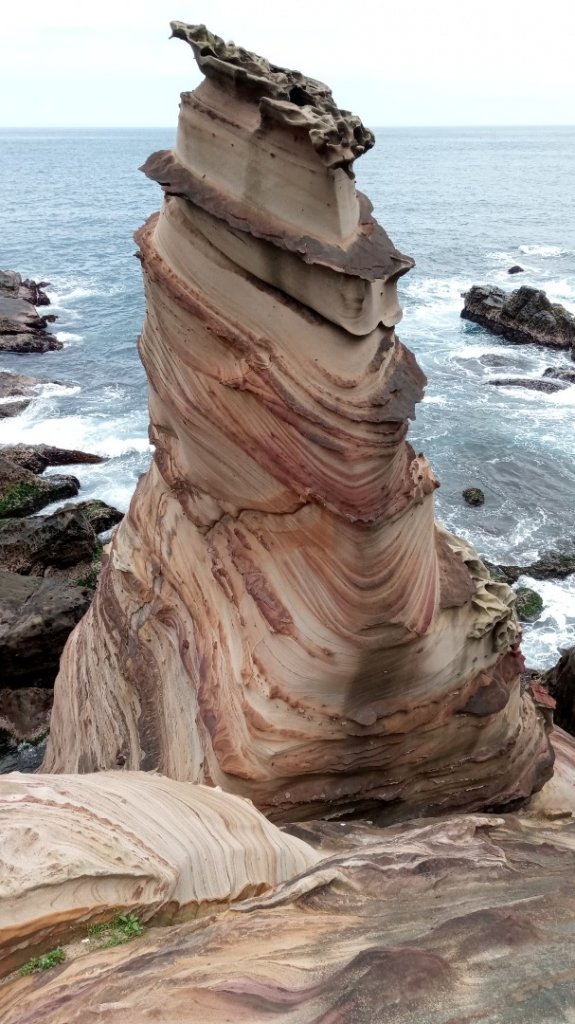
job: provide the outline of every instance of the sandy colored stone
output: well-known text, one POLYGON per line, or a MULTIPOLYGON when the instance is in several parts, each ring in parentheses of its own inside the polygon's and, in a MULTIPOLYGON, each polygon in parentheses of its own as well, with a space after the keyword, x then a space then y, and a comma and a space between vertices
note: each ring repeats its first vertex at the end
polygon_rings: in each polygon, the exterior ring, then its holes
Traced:
POLYGON ((0 777, 0 971, 5 974, 37 953, 57 946, 96 922, 111 919, 118 910, 137 914, 142 922, 159 915, 163 920, 217 911, 237 899, 263 892, 305 870, 319 859, 312 849, 299 839, 283 835, 248 802, 212 789, 141 773, 114 772, 83 776, 33 776, 16 773, 0 777))
POLYGON ((435 526, 433 495, 437 482, 425 458, 406 442, 407 424, 423 395, 424 375, 397 336, 397 277, 411 266, 373 219, 369 202, 354 189, 353 162, 371 139, 358 118, 337 107, 328 87, 221 41, 202 27, 176 24, 173 32, 190 42, 207 80, 182 100, 176 148, 153 156, 144 168, 166 191, 164 206, 137 234, 148 304, 139 350, 149 379, 150 434, 156 455, 114 537, 92 607, 66 647, 57 686, 45 771, 84 771, 124 764, 131 769, 157 769, 171 777, 212 784, 249 797, 273 820, 286 821, 355 812, 388 822, 424 814, 508 805, 527 797, 550 776, 552 760, 544 717, 520 688, 520 634, 508 585, 493 581, 471 546, 435 526))

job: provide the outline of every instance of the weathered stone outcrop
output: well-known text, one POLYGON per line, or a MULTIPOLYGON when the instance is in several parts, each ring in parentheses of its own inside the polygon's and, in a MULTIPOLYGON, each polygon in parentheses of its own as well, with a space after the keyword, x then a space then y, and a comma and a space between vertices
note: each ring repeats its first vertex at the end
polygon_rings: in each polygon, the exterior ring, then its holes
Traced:
POLYGON ((11 271, 0 271, 0 352, 43 352, 60 349, 64 346, 56 337, 47 330, 49 324, 58 319, 53 315, 40 316, 37 312, 35 306, 49 304, 49 298, 42 290, 46 282, 37 283, 29 280, 23 281, 18 273, 11 271))
POLYGON ((80 485, 78 479, 72 476, 54 475, 43 478, 4 457, 0 448, 0 519, 32 514, 54 501, 75 496, 78 492, 80 485))
POLYGON ((545 553, 536 561, 523 566, 491 563, 485 560, 485 564, 493 573, 495 577, 510 584, 516 583, 521 576, 525 575, 539 580, 552 579, 563 579, 575 573, 575 550, 566 550, 564 551, 552 551, 545 553))
POLYGON ((510 293, 492 285, 474 285, 465 295, 461 316, 485 327, 509 341, 520 343, 533 343, 570 351, 575 358, 575 317, 559 304, 551 303, 543 291, 525 285, 510 293))
POLYGON ((51 687, 57 674, 60 655, 70 632, 88 608, 92 595, 89 589, 54 580, 16 574, 0 568, 0 644, 1 686, 10 689, 19 689, 25 687, 51 687))
MULTIPOLYGON (((462 815, 379 829, 369 823, 318 822, 295 826, 291 831, 307 845, 291 853, 289 836, 276 833, 271 844, 261 819, 245 804, 200 788, 197 800, 175 801, 172 793, 192 788, 148 777, 138 791, 132 780, 139 777, 121 774, 48 781, 44 797, 37 777, 35 799, 27 808, 15 793, 11 810, 28 822, 36 839, 31 849, 37 879, 48 860, 41 838, 54 828, 55 846, 65 854, 50 870, 56 883, 68 875, 78 879, 78 889, 49 886, 55 898, 42 921, 45 896, 16 859, 17 879, 3 878, 11 892, 30 877, 30 888, 16 906, 32 937, 42 924, 53 945, 57 934, 54 910, 62 908, 61 941, 107 899, 128 908, 144 907, 148 918, 155 903, 169 901, 170 911, 189 901, 195 910, 199 892, 209 913, 190 923, 147 929, 136 941, 113 950, 89 951, 90 944, 64 950, 71 959, 50 972, 10 979, 0 988, 0 1016, 4 1024, 69 1024, 104 1019, 106 1024, 140 1024, 143 1020, 197 1024, 199 1022, 249 1021, 258 1024, 558 1024, 570 1020, 575 985, 575 824, 569 818, 574 805, 575 761, 571 744, 560 738, 558 757, 561 772, 535 799, 533 816, 462 815), (280 858, 285 878, 273 891, 232 903, 239 874, 252 855, 257 881, 270 882, 269 872, 280 858), (295 859, 313 856, 315 846, 321 857, 289 880, 295 859), (109 820, 111 823, 109 847, 102 840, 109 820), (127 797, 118 811, 114 795, 127 797), (88 787, 100 788, 86 801, 88 787), (215 888, 226 869, 225 885, 215 888)), ((18 827, 7 856, 17 852, 23 826, 18 827)))
POLYGON ((105 457, 77 450, 60 448, 44 444, 30 445, 21 443, 0 448, 0 453, 2 457, 34 473, 41 473, 49 466, 58 466, 78 464, 98 464, 106 461, 105 457))
POLYGON ((276 821, 366 811, 388 822, 414 814, 505 805, 526 797, 549 776, 552 758, 542 716, 519 686, 519 634, 508 586, 493 581, 471 547, 434 525, 434 476, 425 459, 406 443, 407 423, 422 395, 424 376, 393 330, 401 315, 396 292, 397 278, 412 266, 372 218, 371 205, 354 187, 352 161, 374 141, 356 117, 337 108, 327 87, 225 43, 202 28, 174 24, 174 33, 189 40, 207 80, 192 94, 183 94, 176 150, 154 154, 144 168, 167 192, 163 209, 138 232, 148 311, 139 347, 150 382, 149 405, 155 456, 113 541, 93 605, 66 645, 58 680, 45 771, 90 771, 100 767, 156 768, 172 777, 213 784, 249 797, 276 821))
POLYGON ((556 703, 555 713, 554 717, 557 724, 569 733, 575 736, 575 646, 563 652, 557 664, 543 675, 543 680, 550 694, 556 703))
POLYGON ((0 419, 18 415, 28 407, 32 398, 36 395, 35 385, 49 383, 50 382, 26 375, 10 373, 5 371, 0 371, 0 419))
POLYGON ((48 566, 69 567, 92 558, 97 546, 97 535, 81 511, 72 507, 66 510, 60 510, 48 516, 36 516, 23 519, 13 518, 0 520, 0 567, 22 574, 43 575, 48 566))
POLYGON ((33 956, 74 937, 86 937, 88 926, 111 919, 115 912, 136 913, 142 922, 154 917, 165 922, 182 915, 189 918, 223 911, 234 901, 262 894, 315 865, 321 858, 304 841, 281 833, 248 802, 210 788, 175 782, 153 774, 113 772, 84 776, 32 776, 15 773, 0 778, 0 833, 3 838, 0 883, 0 975, 4 975, 33 956))

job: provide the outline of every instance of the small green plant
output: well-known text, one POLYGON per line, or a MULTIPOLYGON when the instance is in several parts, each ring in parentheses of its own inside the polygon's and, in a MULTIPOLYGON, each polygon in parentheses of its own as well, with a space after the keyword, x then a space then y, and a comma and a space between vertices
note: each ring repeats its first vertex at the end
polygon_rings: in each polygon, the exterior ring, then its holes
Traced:
POLYGON ((116 915, 111 921, 90 927, 88 931, 89 940, 101 948, 107 948, 125 943, 142 934, 144 930, 137 916, 133 913, 116 915))
POLYGON ((41 491, 39 487, 27 482, 22 482, 7 488, 0 500, 0 517, 8 517, 12 511, 21 514, 27 511, 34 511, 37 505, 37 498, 41 491))
POLYGON ((42 972, 50 969, 65 961, 65 952, 63 948, 58 947, 36 958, 32 958, 20 968, 20 975, 25 976, 37 972, 42 972))
POLYGON ((91 589, 95 589, 102 566, 101 562, 103 550, 103 544, 98 540, 97 544, 91 559, 91 567, 85 575, 79 578, 74 581, 77 586, 84 587, 91 589))

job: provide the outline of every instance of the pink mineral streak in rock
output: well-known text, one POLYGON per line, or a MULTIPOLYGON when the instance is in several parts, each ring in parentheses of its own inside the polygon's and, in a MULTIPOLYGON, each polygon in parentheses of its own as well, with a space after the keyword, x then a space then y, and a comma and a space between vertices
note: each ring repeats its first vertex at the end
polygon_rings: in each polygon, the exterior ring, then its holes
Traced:
POLYGON ((355 190, 352 162, 375 141, 356 116, 338 109, 327 86, 235 47, 200 27, 173 23, 173 34, 190 42, 206 81, 182 98, 176 148, 150 157, 143 169, 165 189, 163 208, 136 233, 148 304, 139 349, 149 380, 150 433, 156 453, 114 538, 91 609, 71 636, 63 653, 44 771, 89 772, 103 768, 156 769, 175 779, 207 783, 248 797, 277 822, 367 812, 378 821, 393 822, 415 815, 506 806, 526 798, 551 775, 552 755, 544 717, 520 686, 519 631, 508 586, 494 581, 471 547, 435 524, 433 495, 437 482, 424 456, 413 451, 405 437, 423 391, 425 377, 394 331, 401 315, 395 285, 414 262, 400 253, 373 218, 369 201, 355 190))

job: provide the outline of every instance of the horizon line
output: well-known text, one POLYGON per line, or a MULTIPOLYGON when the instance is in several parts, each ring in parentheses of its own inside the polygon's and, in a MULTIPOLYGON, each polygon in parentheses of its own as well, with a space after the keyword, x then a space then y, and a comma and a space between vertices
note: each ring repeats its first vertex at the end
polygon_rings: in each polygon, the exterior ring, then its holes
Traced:
MULTIPOLYGON (((375 124, 368 126, 374 129, 428 129, 447 128, 452 129, 493 128, 575 128, 575 122, 569 123, 496 123, 448 124, 375 124)), ((55 124, 43 125, 12 125, 8 126, 0 125, 0 131, 38 131, 47 130, 76 131, 99 130, 139 130, 143 131, 177 129, 177 121, 171 124, 159 125, 109 125, 102 124, 86 125, 59 125, 55 124)))

